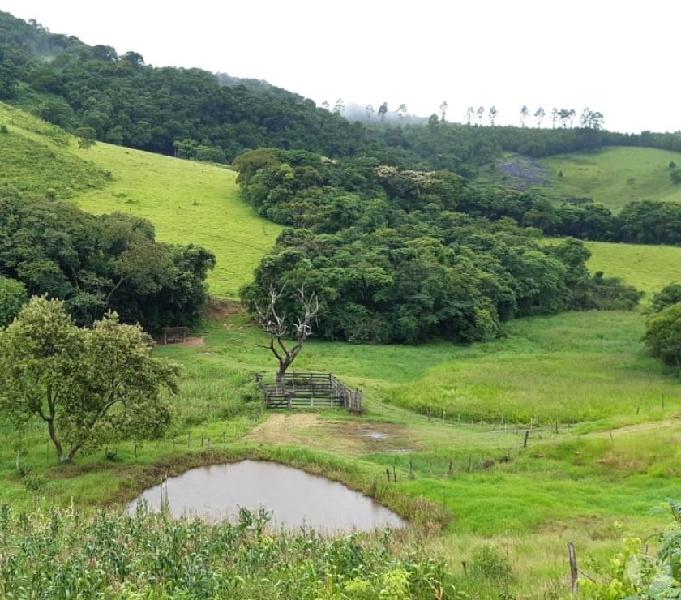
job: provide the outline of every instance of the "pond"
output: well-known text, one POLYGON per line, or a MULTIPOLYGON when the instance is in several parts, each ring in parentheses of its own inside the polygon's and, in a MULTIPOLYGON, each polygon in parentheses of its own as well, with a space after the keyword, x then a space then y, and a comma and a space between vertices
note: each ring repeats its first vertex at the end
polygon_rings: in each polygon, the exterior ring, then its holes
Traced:
POLYGON ((400 529, 406 523, 394 513, 362 494, 351 490, 342 484, 274 462, 245 460, 236 463, 203 467, 190 470, 180 476, 168 479, 165 483, 148 489, 129 505, 128 510, 134 511, 139 501, 145 501, 150 510, 160 510, 163 496, 166 492, 170 511, 174 517, 196 516, 212 521, 236 518, 240 507, 255 511, 262 507, 270 513, 272 518, 271 526, 276 529, 297 530, 303 527, 326 533, 337 533, 351 531, 371 531, 387 527, 400 529))

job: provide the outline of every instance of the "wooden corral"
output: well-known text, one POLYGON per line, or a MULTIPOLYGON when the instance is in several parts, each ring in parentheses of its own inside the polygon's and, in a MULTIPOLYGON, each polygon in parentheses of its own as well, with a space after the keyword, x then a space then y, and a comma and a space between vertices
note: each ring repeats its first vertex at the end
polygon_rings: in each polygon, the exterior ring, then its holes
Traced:
POLYGON ((164 327, 162 330, 162 335, 160 341, 162 344, 183 343, 185 342, 189 334, 189 327, 164 327))
POLYGON ((265 383, 262 373, 255 376, 258 386, 262 393, 266 408, 318 408, 333 407, 344 408, 350 412, 361 413, 363 409, 362 405, 363 395, 360 390, 349 388, 337 378, 331 374, 315 373, 300 373, 292 372, 275 378, 274 383, 265 383))

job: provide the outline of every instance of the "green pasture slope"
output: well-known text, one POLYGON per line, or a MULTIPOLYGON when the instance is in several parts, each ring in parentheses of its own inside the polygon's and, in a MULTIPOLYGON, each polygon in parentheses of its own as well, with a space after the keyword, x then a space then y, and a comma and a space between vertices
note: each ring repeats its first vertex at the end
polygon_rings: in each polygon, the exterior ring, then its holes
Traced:
POLYGON ((610 276, 620 277, 628 283, 645 292, 649 298, 651 293, 658 292, 667 284, 673 282, 681 282, 681 247, 644 245, 601 242, 587 242, 586 245, 592 253, 588 263, 589 269, 593 272, 601 271, 610 276))
POLYGON ((0 123, 8 125, 8 134, 0 134, 0 157, 3 167, 0 171, 0 183, 7 183, 27 192, 43 196, 51 188, 59 198, 72 198, 83 209, 94 213, 125 212, 149 219, 156 226, 158 240, 174 243, 194 243, 202 245, 214 252, 217 258, 217 266, 208 279, 210 294, 222 298, 237 298, 239 288, 249 281, 259 260, 272 246, 280 228, 256 215, 252 209, 239 200, 235 172, 216 166, 191 162, 101 143, 89 149, 80 149, 72 138, 60 130, 0 102, 0 123))
POLYGON ((616 211, 629 202, 643 200, 666 201, 681 202, 681 185, 674 185, 670 179, 669 163, 673 160, 681 169, 681 153, 649 148, 615 147, 591 153, 578 153, 561 155, 538 160, 548 178, 548 187, 543 188, 552 195, 559 198, 572 196, 588 197, 616 211), (563 176, 558 176, 562 170, 563 176))
MULTIPOLYGON (((253 373, 274 368, 261 332, 241 313, 205 322, 195 334, 203 336, 203 345, 160 347, 157 354, 180 361, 183 371, 179 395, 170 399, 174 417, 170 432, 162 439, 140 443, 125 441, 79 459, 73 466, 56 466, 42 425, 34 422, 21 431, 0 418, 0 503, 11 502, 16 509, 76 503, 80 508, 124 504, 150 483, 195 465, 247 456, 277 460, 330 476, 370 494, 416 523, 415 537, 434 556, 445 557, 460 589, 474 591, 480 598, 501 597, 498 581, 462 571, 481 544, 498 544, 512 569, 511 594, 524 598, 558 598, 567 596, 568 580, 565 545, 574 541, 580 558, 607 556, 620 546, 623 534, 644 536, 668 520, 661 507, 666 498, 681 496, 677 480, 681 473, 681 390, 676 373, 647 356, 640 342, 644 316, 639 312, 570 313, 508 322, 504 337, 489 343, 464 346, 435 342, 419 346, 354 345, 312 340, 295 365, 300 370, 332 371, 365 391, 367 413, 359 419, 333 410, 308 415, 264 414, 253 385, 253 373), (397 482, 386 482, 385 469, 395 469, 397 482), (522 441, 530 430, 528 448, 522 441)), ((0 120, 9 124, 11 133, 42 144, 69 168, 33 172, 30 192, 43 194, 55 181, 83 207, 96 212, 121 210, 147 217, 156 225, 159 238, 182 243, 202 243, 217 254, 219 267, 210 280, 212 293, 232 298, 272 242, 279 228, 258 218, 239 201, 232 171, 100 144, 88 150, 77 149, 73 140, 57 141, 61 134, 21 113, 12 115, 0 105, 0 120), (68 182, 76 180, 91 187, 76 189, 68 182)), ((620 276, 650 293, 680 276, 677 248, 590 244, 592 269, 620 276)), ((30 154, 16 152, 15 181, 27 182, 30 154)))

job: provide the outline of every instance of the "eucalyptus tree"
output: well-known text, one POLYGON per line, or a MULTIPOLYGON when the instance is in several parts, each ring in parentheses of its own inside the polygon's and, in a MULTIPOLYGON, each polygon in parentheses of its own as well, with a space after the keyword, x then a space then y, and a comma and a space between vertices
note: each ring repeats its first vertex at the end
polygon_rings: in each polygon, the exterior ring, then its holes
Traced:
POLYGON ((466 112, 466 117, 467 125, 471 126, 471 122, 475 114, 475 109, 473 106, 469 106, 466 112))
POLYGON ((482 121, 485 113, 485 109, 482 105, 478 107, 477 112, 478 124, 482 126, 482 121))
POLYGON ((528 109, 527 105, 523 105, 521 109, 520 110, 520 119, 521 127, 525 127, 526 125, 526 121, 530 113, 529 109, 528 109))
POLYGON ((546 113, 543 107, 540 107, 535 111, 534 116, 537 121, 537 127, 540 128, 546 113))
POLYGON ((568 118, 570 126, 570 128, 572 128, 574 123, 574 120, 577 114, 575 109, 571 107, 568 111, 568 118))
POLYGON ((368 103, 365 107, 366 117, 367 115, 367 120, 370 121, 372 117, 375 112, 373 105, 369 104, 368 103))
POLYGON ((404 118, 406 115, 408 111, 406 104, 402 103, 403 104, 400 104, 397 110, 398 118, 399 116, 400 120, 404 118))
POLYGON ((566 128, 569 121, 571 117, 571 109, 561 108, 558 112, 558 117, 561 123, 561 128, 566 128))
POLYGON ((496 119, 498 115, 498 112, 497 108, 493 105, 494 106, 491 106, 489 110, 489 114, 490 126, 494 126, 495 124, 496 119))
POLYGON ((444 122, 446 121, 446 115, 448 108, 448 102, 445 100, 443 100, 439 107, 441 117, 441 121, 444 122))
POLYGON ((558 109, 554 107, 551 112, 552 124, 552 128, 556 129, 556 124, 558 119, 559 113, 558 109))
POLYGON ((387 101, 385 101, 379 106, 378 113, 381 120, 382 121, 384 121, 386 116, 388 112, 388 105, 387 101))

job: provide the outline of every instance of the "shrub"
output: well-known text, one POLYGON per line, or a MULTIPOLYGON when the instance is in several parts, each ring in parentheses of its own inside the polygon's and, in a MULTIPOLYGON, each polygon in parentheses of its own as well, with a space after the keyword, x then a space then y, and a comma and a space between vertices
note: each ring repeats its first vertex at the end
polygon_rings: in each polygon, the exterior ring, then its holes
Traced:
POLYGON ((650 316, 646 322, 644 341, 652 355, 660 359, 667 364, 676 366, 681 370, 681 303, 676 303, 665 308, 661 311, 650 316))

